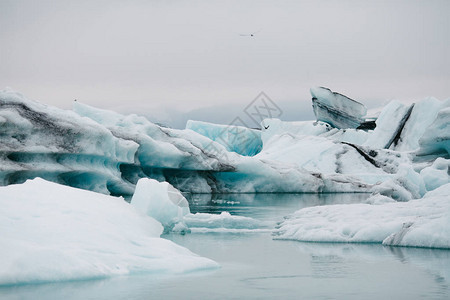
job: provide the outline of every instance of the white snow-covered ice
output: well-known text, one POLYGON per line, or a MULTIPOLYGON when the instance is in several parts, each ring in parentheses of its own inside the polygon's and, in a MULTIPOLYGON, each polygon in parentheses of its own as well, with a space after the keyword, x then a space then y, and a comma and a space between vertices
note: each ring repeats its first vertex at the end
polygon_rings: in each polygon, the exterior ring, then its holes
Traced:
POLYGON ((229 233, 247 233, 270 232, 274 225, 272 222, 258 220, 248 217, 231 215, 229 212, 222 212, 218 214, 201 213, 189 214, 184 217, 184 221, 192 232, 203 233, 219 232, 222 233, 226 232, 229 233))
POLYGON ((4 285, 99 278, 115 275, 125 275, 145 272, 158 273, 181 273, 204 269, 218 268, 217 264, 209 259, 197 256, 187 249, 160 237, 163 227, 158 221, 140 212, 121 198, 114 197, 61 185, 37 178, 18 185, 12 185, 0 188, 0 285, 4 285))
POLYGON ((155 180, 146 178, 142 178, 137 183, 135 192, 131 200, 131 205, 151 217, 162 223, 165 228, 171 229, 180 222, 183 223, 184 216, 190 213, 188 202, 180 192, 167 182, 159 182, 155 180))
POLYGON ((289 216, 274 232, 276 239, 283 239, 313 242, 345 242, 368 243, 380 243, 391 246, 406 246, 450 249, 450 184, 446 184, 428 193, 421 199, 404 202, 389 203, 383 196, 374 195, 372 200, 368 200, 374 204, 355 204, 323 206, 302 209, 289 216))

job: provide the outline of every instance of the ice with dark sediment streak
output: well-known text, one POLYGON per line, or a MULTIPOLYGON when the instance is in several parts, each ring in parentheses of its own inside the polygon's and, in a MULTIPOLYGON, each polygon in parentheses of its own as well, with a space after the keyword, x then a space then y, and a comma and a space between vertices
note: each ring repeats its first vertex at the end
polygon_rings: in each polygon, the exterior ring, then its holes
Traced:
POLYGON ((130 140, 126 140, 115 137, 108 129, 89 119, 83 118, 72 111, 62 110, 33 101, 28 100, 22 95, 11 90, 0 91, 0 185, 4 185, 23 182, 27 179, 39 176, 53 181, 103 193, 122 194, 132 193, 133 189, 132 185, 122 180, 119 168, 120 164, 133 162, 135 153, 140 145, 130 140))
POLYGON ((2 142, 0 152, 0 184, 5 185, 22 182, 38 176, 56 182, 108 194, 131 196, 137 183, 140 178, 151 178, 161 181, 167 181, 182 191, 197 192, 329 192, 337 191, 352 192, 367 191, 370 185, 340 174, 319 174, 309 171, 294 164, 282 162, 276 159, 261 159, 256 156, 244 156, 229 151, 221 144, 191 130, 179 130, 161 127, 152 123, 145 118, 134 115, 125 116, 114 112, 98 109, 75 102, 73 111, 66 111, 28 100, 21 95, 10 90, 0 91, 0 121, 3 125, 0 130, 2 142))
MULTIPOLYGON (((257 134, 252 129, 237 130, 240 139, 234 139, 235 127, 208 123, 190 122, 201 134, 190 129, 178 130, 159 126, 142 117, 135 115, 124 115, 75 102, 73 111, 66 111, 34 102, 10 90, 0 91, 0 140, 0 185, 19 183, 38 176, 56 182, 108 194, 131 196, 139 179, 150 178, 160 181, 166 181, 181 191, 206 193, 217 192, 235 193, 240 192, 375 192, 401 201, 422 197, 431 185, 426 180, 432 172, 420 172, 431 166, 437 157, 448 158, 448 101, 429 99, 417 102, 412 109, 394 102, 387 105, 378 118, 376 130, 339 129, 322 122, 285 122, 274 119, 264 120, 265 128, 257 134), (409 111, 409 117, 404 119, 405 111, 409 111), (224 131, 219 129, 225 129, 226 139, 221 138, 224 131)), ((341 108, 355 115, 364 115, 365 108, 342 104, 341 108)))
POLYGON ((365 120, 364 117, 367 113, 366 107, 361 103, 341 94, 334 92, 327 88, 323 87, 315 87, 310 89, 312 97, 313 107, 314 112, 318 121, 325 122, 338 129, 355 128, 359 127, 365 120))
POLYGON ((413 109, 414 105, 405 105, 397 101, 392 101, 384 107, 376 121, 377 125, 373 133, 368 138, 365 144, 375 148, 388 149, 392 146, 395 147, 400 142, 399 140, 405 125, 409 118, 413 109))

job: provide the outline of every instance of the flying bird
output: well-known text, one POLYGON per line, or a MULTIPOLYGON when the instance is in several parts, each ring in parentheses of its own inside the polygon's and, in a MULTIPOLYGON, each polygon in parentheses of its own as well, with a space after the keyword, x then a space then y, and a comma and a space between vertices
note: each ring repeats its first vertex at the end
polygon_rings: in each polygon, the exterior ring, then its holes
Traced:
POLYGON ((240 34, 240 36, 247 37, 253 37, 258 33, 262 30, 261 29, 257 31, 252 33, 246 34, 240 34))

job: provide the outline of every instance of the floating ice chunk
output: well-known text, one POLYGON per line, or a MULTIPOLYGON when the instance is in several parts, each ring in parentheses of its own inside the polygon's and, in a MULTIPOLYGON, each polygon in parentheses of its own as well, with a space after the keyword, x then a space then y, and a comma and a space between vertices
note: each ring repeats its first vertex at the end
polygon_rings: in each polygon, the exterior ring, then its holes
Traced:
POLYGON ((220 214, 198 213, 194 214, 189 214, 184 217, 184 220, 192 232, 231 232, 236 233, 269 231, 269 226, 275 225, 271 222, 265 222, 251 218, 242 216, 234 216, 227 212, 223 212, 220 214))
POLYGON ((417 152, 417 156, 441 156, 446 158, 450 158, 450 100, 447 100, 444 106, 446 107, 439 111, 438 115, 434 121, 427 129, 425 134, 420 138, 419 143, 419 149, 417 152))
MULTIPOLYGON (((131 200, 131 205, 145 214, 152 217, 162 223, 166 230, 171 230, 177 223, 182 222, 184 216, 190 213, 188 202, 180 192, 167 182, 159 182, 155 180, 146 178, 142 178, 137 183, 135 192, 131 200)), ((180 228, 181 224, 176 227, 180 228)))
POLYGON ((433 190, 445 184, 450 182, 449 167, 450 169, 450 161, 440 157, 436 159, 430 167, 425 168, 420 171, 420 174, 425 182, 426 188, 429 191, 433 190))
POLYGON ((199 121, 187 120, 186 129, 192 130, 224 146, 228 151, 247 156, 252 156, 260 152, 262 148, 261 134, 261 130, 253 129, 241 126, 237 126, 232 124, 228 125, 221 125, 199 121))
POLYGON ((301 209, 286 219, 274 233, 277 235, 276 239, 285 239, 315 242, 354 242, 383 243, 387 245, 394 245, 439 248, 450 248, 450 203, 448 199, 450 192, 450 184, 447 184, 426 195, 423 199, 406 202, 390 203, 377 205, 361 204, 337 205, 301 209))
POLYGON ((12 185, 0 188, 0 263, 0 285, 5 285, 54 281, 88 279, 145 272, 166 273, 177 273, 217 267, 216 263, 208 259, 197 256, 187 249, 159 237, 164 228, 156 220, 139 212, 121 198, 114 197, 64 186, 39 179, 35 179, 20 185, 12 185))
POLYGON ((356 128, 365 121, 362 117, 366 115, 367 111, 364 105, 339 93, 333 92, 330 89, 322 87, 315 87, 310 89, 312 97, 314 112, 318 121, 322 121, 327 123, 334 127, 343 129, 346 128, 356 128))
POLYGON ((408 222, 404 223, 399 231, 393 233, 383 241, 383 245, 398 246, 411 246, 435 248, 450 248, 450 207, 449 203, 450 191, 450 184, 446 184, 433 191, 426 194, 424 199, 413 201, 411 207, 417 210, 415 217, 408 222), (438 209, 442 209, 440 213, 434 211, 438 209), (418 204, 419 200, 423 202, 418 204))

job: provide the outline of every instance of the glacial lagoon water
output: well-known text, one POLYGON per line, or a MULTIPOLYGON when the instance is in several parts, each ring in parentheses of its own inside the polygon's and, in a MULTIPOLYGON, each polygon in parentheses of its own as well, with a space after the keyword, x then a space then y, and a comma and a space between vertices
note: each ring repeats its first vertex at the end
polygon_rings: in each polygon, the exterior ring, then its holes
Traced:
POLYGON ((196 231, 185 235, 171 233, 163 236, 203 256, 213 259, 221 265, 221 269, 174 276, 145 274, 104 279, 44 284, 0 287, 0 299, 450 299, 450 250, 391 247, 374 244, 307 243, 273 240, 269 229, 285 216, 303 207, 320 205, 357 203, 362 201, 368 196, 363 194, 235 194, 231 195, 189 195, 191 211, 216 214, 226 211, 234 215, 250 217, 263 221, 264 227, 254 232, 246 230, 229 232, 196 231))

